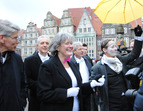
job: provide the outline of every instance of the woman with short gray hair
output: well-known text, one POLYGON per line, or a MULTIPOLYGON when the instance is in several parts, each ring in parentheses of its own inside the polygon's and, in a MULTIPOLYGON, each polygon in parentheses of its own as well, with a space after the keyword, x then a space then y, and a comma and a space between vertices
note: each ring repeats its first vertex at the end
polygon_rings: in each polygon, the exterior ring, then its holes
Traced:
POLYGON ((49 45, 49 50, 53 56, 57 54, 58 50, 57 52, 57 46, 58 48, 61 44, 62 43, 66 41, 67 40, 71 42, 73 42, 73 36, 69 35, 71 34, 59 32, 52 40, 50 46, 49 45))
POLYGON ((39 73, 38 88, 38 94, 39 98, 41 101, 40 111, 85 111, 83 108, 83 99, 83 95, 89 94, 93 91, 92 88, 96 86, 101 86, 105 83, 104 82, 100 83, 94 80, 92 83, 92 86, 90 83, 82 84, 82 80, 79 72, 73 63, 69 62, 70 61, 70 57, 73 53, 73 46, 72 41, 73 43, 73 38, 70 34, 66 33, 58 33, 52 40, 50 45, 49 48, 50 51, 53 56, 52 58, 45 62, 41 65, 39 73), (79 93, 79 89, 81 93, 79 93))

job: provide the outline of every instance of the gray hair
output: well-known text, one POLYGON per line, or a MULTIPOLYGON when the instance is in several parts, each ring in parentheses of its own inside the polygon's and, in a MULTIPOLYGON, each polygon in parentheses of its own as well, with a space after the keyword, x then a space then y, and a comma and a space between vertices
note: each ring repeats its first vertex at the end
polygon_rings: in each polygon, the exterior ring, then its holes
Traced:
POLYGON ((73 42, 73 36, 68 33, 64 32, 59 32, 59 34, 58 32, 52 40, 49 46, 49 51, 52 53, 50 54, 54 56, 58 53, 57 48, 57 47, 61 45, 61 43, 66 42, 64 41, 68 40, 73 42))
POLYGON ((41 38, 47 38, 49 43, 50 43, 50 37, 49 39, 48 35, 43 35, 39 36, 37 40, 37 44, 38 44, 41 38))
POLYGON ((4 20, 0 19, 0 35, 4 35, 4 36, 8 37, 13 33, 16 31, 20 31, 20 30, 19 26, 16 25, 7 20, 4 20))
POLYGON ((74 42, 73 45, 73 50, 75 51, 77 48, 77 46, 82 46, 82 43, 80 42, 74 42))

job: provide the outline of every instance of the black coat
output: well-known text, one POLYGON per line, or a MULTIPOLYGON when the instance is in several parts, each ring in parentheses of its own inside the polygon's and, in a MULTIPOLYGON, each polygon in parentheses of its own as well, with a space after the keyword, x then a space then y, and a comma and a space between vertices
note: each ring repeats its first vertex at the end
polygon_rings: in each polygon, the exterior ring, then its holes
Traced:
POLYGON ((26 75, 27 75, 28 86, 29 92, 29 99, 28 97, 29 101, 29 108, 28 106, 29 111, 40 111, 40 102, 37 97, 37 83, 39 71, 40 66, 42 63, 42 62, 38 54, 38 52, 35 52, 34 54, 26 58, 25 59, 24 63, 26 75))
POLYGON ((40 111, 40 103, 38 99, 37 98, 37 81, 39 70, 39 68, 42 63, 42 62, 38 54, 39 53, 37 53, 33 55, 26 58, 25 57, 24 66, 27 77, 28 85, 28 90, 29 88, 28 93, 29 91, 28 98, 29 102, 28 111, 40 111))
MULTIPOLYGON (((39 74, 38 87, 38 94, 39 98, 41 101, 40 111, 72 111, 73 103, 73 97, 67 98, 67 89, 72 87, 72 83, 71 79, 68 74, 58 57, 59 56, 55 56, 42 64, 40 68, 39 74)), ((79 71, 75 68, 74 64, 73 64, 69 62, 69 64, 73 72, 74 73, 78 83, 78 85, 80 88, 79 98, 80 106, 80 111, 83 111, 83 105, 82 96, 87 94, 87 95, 92 92, 92 88, 91 88, 89 83, 83 84, 81 84, 81 77, 79 71)))
MULTIPOLYGON (((103 86, 104 87, 99 87, 100 91, 99 95, 100 101, 100 105, 101 111, 109 111, 109 106, 108 102, 109 104, 108 100, 109 102, 108 93, 108 81, 106 69, 104 64, 101 64, 101 62, 96 63, 92 68, 92 71, 90 79, 91 79, 91 80, 96 78, 97 76, 101 75, 105 75, 105 82, 103 86)), ((141 50, 142 46, 142 42, 140 41, 135 40, 135 42, 133 50, 130 54, 124 56, 118 55, 117 58, 121 61, 123 65, 123 69, 122 71, 124 75, 123 75, 125 80, 125 84, 128 90, 128 88, 131 88, 131 86, 129 82, 125 77, 125 73, 127 72, 127 68, 126 65, 130 62, 137 58, 138 57, 139 57, 141 50)))
MULTIPOLYGON (((97 107, 96 103, 94 104, 93 105, 92 98, 93 100, 93 95, 88 95, 90 96, 85 96, 83 99, 84 104, 83 109, 83 111, 92 111, 90 110, 94 111, 97 111, 97 107)), ((93 67, 92 61, 89 56, 83 56, 83 58, 87 66, 89 72, 89 76, 91 76, 91 71, 92 65, 93 67)), ((71 60, 71 61, 75 66, 77 69, 77 70, 81 70, 79 68, 79 63, 77 63, 74 56, 76 55, 73 55, 70 60, 71 60)))
POLYGON ((21 56, 17 54, 14 52, 8 52, 7 58, 4 64, 1 64, 0 62, 0 111, 24 111, 24 107, 26 107, 26 99, 27 95, 26 90, 26 83, 23 66, 23 62, 21 56))

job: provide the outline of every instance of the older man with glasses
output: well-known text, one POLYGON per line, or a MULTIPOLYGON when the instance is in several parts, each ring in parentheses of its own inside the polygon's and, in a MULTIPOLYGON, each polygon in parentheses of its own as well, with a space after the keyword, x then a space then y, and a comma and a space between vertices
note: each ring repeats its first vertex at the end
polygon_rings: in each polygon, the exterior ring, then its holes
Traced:
POLYGON ((23 66, 23 62, 21 56, 16 53, 15 54, 16 47, 19 43, 18 36, 19 38, 18 32, 19 34, 20 28, 16 25, 14 24, 9 21, 0 19, 0 111, 24 111, 24 107, 26 106, 26 99, 27 95, 26 90, 26 83, 23 66))

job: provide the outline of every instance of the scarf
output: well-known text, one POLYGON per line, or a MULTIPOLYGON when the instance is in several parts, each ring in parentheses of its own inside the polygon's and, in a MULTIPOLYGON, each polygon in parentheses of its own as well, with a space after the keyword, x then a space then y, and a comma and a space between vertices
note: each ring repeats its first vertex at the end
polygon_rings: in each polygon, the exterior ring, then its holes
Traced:
POLYGON ((103 63, 107 64, 110 68, 118 74, 122 71, 123 67, 123 65, 117 57, 111 58, 113 57, 108 57, 104 54, 102 58, 102 63, 103 63))

